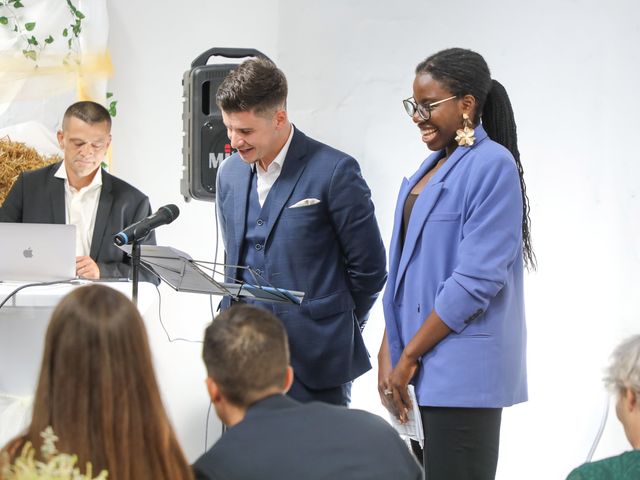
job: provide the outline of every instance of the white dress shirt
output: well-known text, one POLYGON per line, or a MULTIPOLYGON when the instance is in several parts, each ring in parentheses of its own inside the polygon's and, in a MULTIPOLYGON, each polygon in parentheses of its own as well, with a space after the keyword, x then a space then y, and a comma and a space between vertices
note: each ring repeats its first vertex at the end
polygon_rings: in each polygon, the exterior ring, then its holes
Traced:
POLYGON ((294 131, 294 126, 291 125, 290 133, 286 143, 272 162, 268 166, 266 172, 257 162, 252 165, 256 169, 257 177, 257 190, 259 203, 262 208, 269 192, 281 173, 283 165, 291 143, 294 131))
POLYGON ((66 224, 76 225, 76 256, 87 256, 90 254, 91 244, 102 185, 102 168, 99 168, 92 181, 89 185, 78 190, 70 185, 68 179, 66 170, 63 162, 55 174, 55 177, 64 179, 65 193, 65 204, 66 224))

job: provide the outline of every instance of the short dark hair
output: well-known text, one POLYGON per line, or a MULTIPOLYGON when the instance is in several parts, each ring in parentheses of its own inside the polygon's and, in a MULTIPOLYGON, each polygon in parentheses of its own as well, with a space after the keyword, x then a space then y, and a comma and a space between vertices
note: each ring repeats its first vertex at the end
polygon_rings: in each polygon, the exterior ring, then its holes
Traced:
POLYGON ((110 130, 112 122, 111 116, 106 108, 100 104, 92 101, 81 101, 73 104, 67 108, 63 117, 63 131, 69 118, 74 117, 88 124, 94 124, 106 122, 110 130))
POLYGON ((224 396, 233 404, 242 407, 247 407, 259 399, 262 393, 274 387, 283 387, 289 360, 289 351, 287 334, 281 321, 271 313, 263 309, 248 305, 235 305, 217 316, 205 331, 203 353, 203 358, 208 374, 217 384, 224 396))
POLYGON ((216 94, 216 103, 224 112, 235 112, 252 111, 259 113, 287 106, 286 101, 288 92, 287 81, 283 72, 270 60, 263 58, 253 58, 244 62, 230 72, 219 87, 216 94))

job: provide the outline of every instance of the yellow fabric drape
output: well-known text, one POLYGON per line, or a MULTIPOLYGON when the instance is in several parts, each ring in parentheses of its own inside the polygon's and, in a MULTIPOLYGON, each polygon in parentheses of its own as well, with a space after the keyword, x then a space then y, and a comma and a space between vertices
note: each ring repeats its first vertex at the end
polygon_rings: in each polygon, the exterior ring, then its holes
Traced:
MULTIPOLYGON (((109 52, 97 53, 84 53, 80 55, 65 53, 41 53, 36 62, 27 58, 20 52, 0 52, 0 103, 24 100, 38 100, 76 90, 77 100, 91 100, 103 103, 104 99, 92 98, 90 85, 94 82, 105 80, 113 75, 113 66, 109 52)), ((112 163, 112 152, 110 147, 105 157, 109 168, 112 163)))
POLYGON ((94 81, 109 78, 113 72, 111 58, 108 52, 93 54, 72 55, 54 54, 40 54, 37 63, 24 57, 21 53, 16 52, 9 54, 0 52, 0 102, 8 102, 18 100, 31 100, 39 98, 45 98, 53 94, 64 92, 76 88, 80 98, 86 97, 86 85, 94 81))

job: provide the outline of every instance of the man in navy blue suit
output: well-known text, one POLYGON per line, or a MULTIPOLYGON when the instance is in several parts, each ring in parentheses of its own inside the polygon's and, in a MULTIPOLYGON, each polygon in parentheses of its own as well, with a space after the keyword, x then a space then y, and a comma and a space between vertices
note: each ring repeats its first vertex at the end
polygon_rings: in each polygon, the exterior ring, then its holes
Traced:
MULTIPOLYGON (((306 292, 302 305, 276 304, 259 304, 270 310, 284 322, 288 333, 295 378, 289 395, 301 401, 315 400, 344 405, 349 404, 351 381, 371 368, 361 334, 370 310, 386 280, 386 260, 369 188, 362 177, 358 163, 350 156, 308 137, 290 123, 286 110, 287 82, 283 73, 270 60, 255 58, 244 62, 231 72, 219 87, 216 97, 231 144, 237 152, 223 162, 218 172, 216 200, 227 259, 227 278, 306 292), (237 264, 252 269, 236 268, 237 264)), ((224 299, 223 308, 230 306, 230 299, 224 299)))
POLYGON ((229 428, 211 449, 194 462, 194 472, 197 480, 318 480, 322 479, 419 480, 423 478, 422 470, 394 429, 380 417, 367 412, 319 402, 301 403, 284 395, 293 378, 293 372, 290 366, 286 333, 281 322, 266 310, 246 305, 235 305, 218 316, 206 330, 204 338, 203 357, 207 370, 207 388, 217 415, 229 428))

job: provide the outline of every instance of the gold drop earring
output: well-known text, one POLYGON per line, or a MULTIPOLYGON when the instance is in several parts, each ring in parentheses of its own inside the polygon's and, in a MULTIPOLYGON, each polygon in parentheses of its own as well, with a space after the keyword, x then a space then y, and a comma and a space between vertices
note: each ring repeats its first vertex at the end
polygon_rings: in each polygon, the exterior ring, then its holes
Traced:
POLYGON ((474 130, 472 127, 472 123, 467 113, 463 113, 463 128, 456 131, 456 135, 455 139, 458 143, 459 146, 472 146, 475 141, 474 130))

